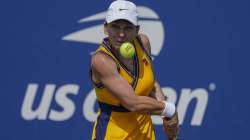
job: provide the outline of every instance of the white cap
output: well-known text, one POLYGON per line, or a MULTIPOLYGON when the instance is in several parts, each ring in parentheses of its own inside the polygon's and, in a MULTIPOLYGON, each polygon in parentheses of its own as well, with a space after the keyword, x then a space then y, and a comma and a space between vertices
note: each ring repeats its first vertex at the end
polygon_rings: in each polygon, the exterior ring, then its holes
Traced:
POLYGON ((106 18, 106 22, 109 23, 110 23, 116 20, 123 19, 124 19, 130 22, 135 25, 139 25, 137 23, 137 9, 135 4, 129 1, 125 0, 115 0, 115 1, 111 3, 107 12, 106 18))

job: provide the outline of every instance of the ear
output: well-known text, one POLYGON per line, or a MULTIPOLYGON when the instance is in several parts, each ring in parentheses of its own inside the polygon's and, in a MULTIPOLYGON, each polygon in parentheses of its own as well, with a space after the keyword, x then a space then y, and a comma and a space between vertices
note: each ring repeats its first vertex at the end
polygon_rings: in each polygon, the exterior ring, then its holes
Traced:
POLYGON ((107 27, 107 23, 105 23, 104 26, 104 34, 107 35, 108 35, 107 27))
POLYGON ((140 28, 140 26, 138 24, 136 27, 136 32, 138 35, 140 28))

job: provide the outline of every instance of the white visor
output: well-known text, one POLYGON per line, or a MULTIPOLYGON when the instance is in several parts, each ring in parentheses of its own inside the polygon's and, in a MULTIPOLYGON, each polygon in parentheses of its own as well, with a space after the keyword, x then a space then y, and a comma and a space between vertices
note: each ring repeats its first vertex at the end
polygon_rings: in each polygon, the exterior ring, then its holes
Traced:
POLYGON ((138 25, 137 20, 137 14, 138 16, 136 5, 133 3, 129 1, 123 0, 117 0, 113 2, 112 2, 107 12, 106 18, 106 22, 109 23, 110 23, 117 20, 122 19, 126 20, 130 22, 135 25, 138 25))

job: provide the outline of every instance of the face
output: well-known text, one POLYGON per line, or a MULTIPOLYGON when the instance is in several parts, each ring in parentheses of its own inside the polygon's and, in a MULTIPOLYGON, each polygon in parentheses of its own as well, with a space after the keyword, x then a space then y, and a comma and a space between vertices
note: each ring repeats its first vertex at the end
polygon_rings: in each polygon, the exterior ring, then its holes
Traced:
POLYGON ((129 22, 125 20, 118 20, 116 21, 115 21, 105 25, 105 32, 108 36, 111 42, 113 48, 115 49, 119 49, 122 43, 127 42, 131 42, 134 37, 137 36, 139 28, 139 26, 136 26, 129 22))

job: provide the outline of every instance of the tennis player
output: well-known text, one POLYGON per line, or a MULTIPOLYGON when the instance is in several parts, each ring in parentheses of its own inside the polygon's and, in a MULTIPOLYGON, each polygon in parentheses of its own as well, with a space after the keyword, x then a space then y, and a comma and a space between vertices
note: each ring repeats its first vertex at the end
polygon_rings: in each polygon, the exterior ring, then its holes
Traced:
POLYGON ((163 121, 164 129, 169 139, 172 140, 178 135, 178 119, 175 107, 175 105, 165 100, 160 86, 155 79, 152 67, 152 61, 150 55, 151 50, 149 40, 147 36, 142 34, 138 34, 139 28, 137 20, 137 14, 136 5, 130 1, 122 0, 117 0, 112 2, 108 9, 104 26, 104 31, 107 36, 102 42, 100 46, 92 56, 91 63, 91 79, 95 88, 96 93, 99 106, 98 116, 93 129, 92 140, 155 140, 155 133, 150 115, 160 115, 164 117, 163 121), (129 42, 133 44, 135 48, 135 54, 132 59, 126 59, 121 56, 119 52, 120 45, 125 42, 129 42))

